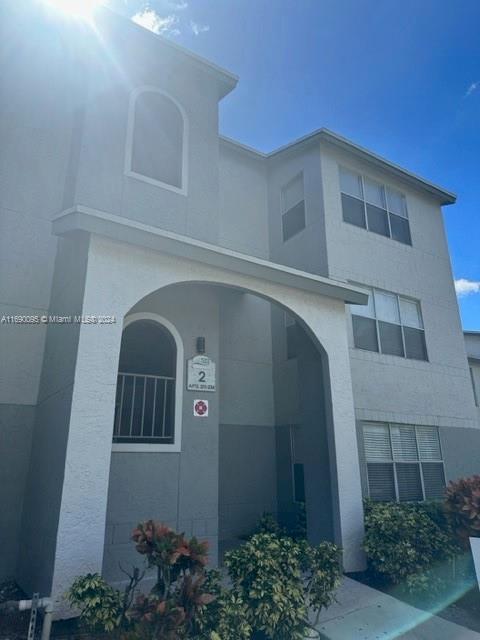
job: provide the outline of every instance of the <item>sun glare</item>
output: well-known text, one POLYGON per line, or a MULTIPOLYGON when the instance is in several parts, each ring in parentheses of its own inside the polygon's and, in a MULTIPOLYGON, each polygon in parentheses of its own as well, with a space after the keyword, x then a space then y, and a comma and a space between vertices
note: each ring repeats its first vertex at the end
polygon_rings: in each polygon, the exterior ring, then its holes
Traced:
POLYGON ((103 0, 43 0, 45 4, 61 11, 69 16, 79 19, 88 20, 92 18, 96 8, 98 8, 103 2, 103 0))

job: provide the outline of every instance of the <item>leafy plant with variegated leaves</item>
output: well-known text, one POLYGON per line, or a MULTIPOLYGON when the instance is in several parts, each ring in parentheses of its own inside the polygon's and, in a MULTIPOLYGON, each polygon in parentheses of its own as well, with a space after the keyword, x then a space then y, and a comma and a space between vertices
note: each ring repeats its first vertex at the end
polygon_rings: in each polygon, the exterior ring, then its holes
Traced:
POLYGON ((469 544, 469 537, 480 537, 480 475, 475 475, 467 478, 462 478, 454 482, 450 482, 446 489, 445 506, 446 511, 451 521, 452 526, 458 537, 461 544, 464 548, 468 548, 469 544))

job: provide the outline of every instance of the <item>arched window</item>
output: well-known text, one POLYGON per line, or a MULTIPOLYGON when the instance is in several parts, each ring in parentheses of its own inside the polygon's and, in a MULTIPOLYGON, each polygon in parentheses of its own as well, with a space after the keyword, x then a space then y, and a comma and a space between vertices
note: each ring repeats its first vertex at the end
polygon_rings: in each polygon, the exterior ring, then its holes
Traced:
MULTIPOLYGON (((176 436, 176 417, 178 417, 178 390, 176 386, 178 357, 176 340, 165 326, 147 317, 128 323, 123 332, 121 344, 116 394, 113 442, 119 445, 174 445, 176 436)), ((132 450, 138 450, 138 446, 134 446, 132 450)))
POLYGON ((126 174, 180 193, 186 193, 186 118, 183 110, 177 102, 162 92, 154 88, 142 88, 136 90, 131 97, 127 141, 126 174))

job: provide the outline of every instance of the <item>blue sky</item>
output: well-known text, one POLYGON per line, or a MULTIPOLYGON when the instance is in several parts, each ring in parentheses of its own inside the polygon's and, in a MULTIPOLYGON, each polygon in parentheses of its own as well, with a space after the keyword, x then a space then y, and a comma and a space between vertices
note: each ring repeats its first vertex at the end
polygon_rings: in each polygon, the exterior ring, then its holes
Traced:
POLYGON ((110 6, 241 76, 238 88, 221 103, 221 132, 261 150, 270 150, 323 125, 458 194, 458 203, 444 209, 455 278, 459 280, 460 306, 465 329, 480 329, 480 2, 476 0, 295 0, 150 0, 109 0, 110 6))

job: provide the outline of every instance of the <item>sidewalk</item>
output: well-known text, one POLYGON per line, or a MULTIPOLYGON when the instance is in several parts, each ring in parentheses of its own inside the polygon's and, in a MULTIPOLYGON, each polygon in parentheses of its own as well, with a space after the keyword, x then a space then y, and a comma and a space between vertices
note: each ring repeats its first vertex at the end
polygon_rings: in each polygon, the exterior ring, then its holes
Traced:
POLYGON ((338 603, 334 604, 321 614, 319 623, 317 628, 326 640, 388 640, 398 638, 409 640, 480 640, 480 634, 466 628, 425 612, 351 579, 344 577, 337 594, 338 603))

